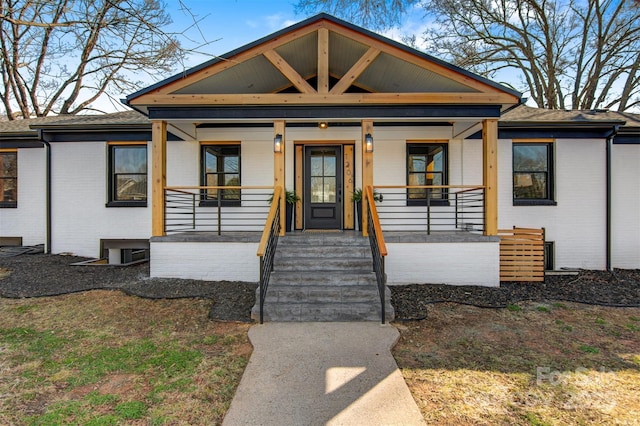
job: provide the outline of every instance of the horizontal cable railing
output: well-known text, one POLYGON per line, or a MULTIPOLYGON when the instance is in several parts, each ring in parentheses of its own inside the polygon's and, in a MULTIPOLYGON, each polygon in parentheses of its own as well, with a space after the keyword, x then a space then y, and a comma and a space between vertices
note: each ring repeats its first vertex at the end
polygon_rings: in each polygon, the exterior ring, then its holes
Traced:
POLYGON ((165 232, 169 234, 180 232, 203 231, 214 232, 219 235, 224 232, 237 231, 262 231, 269 212, 273 191, 273 186, 193 186, 189 187, 165 187, 165 232))
POLYGON ((418 231, 430 233, 434 231, 454 231, 483 232, 485 227, 484 216, 484 186, 454 185, 440 185, 438 186, 375 186, 374 191, 380 223, 384 231, 418 231))

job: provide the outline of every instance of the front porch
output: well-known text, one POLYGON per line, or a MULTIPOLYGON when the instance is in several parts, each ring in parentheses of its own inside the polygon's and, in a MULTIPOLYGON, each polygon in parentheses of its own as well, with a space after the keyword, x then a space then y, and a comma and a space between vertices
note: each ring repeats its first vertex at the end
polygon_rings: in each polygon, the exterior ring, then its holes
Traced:
MULTIPOLYGON (((499 286, 500 257, 499 252, 499 237, 486 236, 464 231, 435 231, 430 234, 426 232, 391 231, 384 233, 388 254, 385 260, 387 285, 397 285, 419 283, 441 283, 457 285, 499 286)), ((260 262, 256 255, 262 234, 254 231, 236 231, 221 233, 196 231, 151 238, 150 276, 155 277, 180 278, 217 281, 221 280, 234 281, 257 282, 260 277, 260 262)), ((358 231, 345 231, 320 234, 297 231, 285 234, 281 239, 304 238, 312 242, 320 235, 326 240, 344 235, 363 235, 358 231)))

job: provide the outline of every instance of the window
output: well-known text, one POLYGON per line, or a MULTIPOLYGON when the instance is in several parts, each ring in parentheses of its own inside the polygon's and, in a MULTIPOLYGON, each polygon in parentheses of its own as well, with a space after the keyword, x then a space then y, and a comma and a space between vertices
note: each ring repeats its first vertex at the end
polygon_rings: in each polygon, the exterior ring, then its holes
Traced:
MULTIPOLYGON (((240 145, 202 145, 202 163, 201 167, 202 171, 202 175, 201 182, 202 186, 241 186, 240 173, 240 145)), ((237 205, 240 201, 241 194, 239 189, 220 190, 216 189, 209 189, 203 192, 202 199, 202 204, 217 204, 219 192, 221 196, 220 202, 225 205, 237 205)))
MULTIPOLYGON (((447 185, 448 180, 447 173, 447 151, 448 145, 444 143, 423 143, 419 144, 407 144, 407 186, 436 186, 447 185)), ((441 188, 428 190, 419 188, 415 189, 407 189, 407 195, 408 205, 424 205, 427 201, 427 192, 430 192, 430 203, 435 205, 447 203, 447 191, 441 188)))
POLYGON ((17 151, 0 151, 0 208, 13 208, 17 207, 17 151))
POLYGON ((553 187, 553 143, 530 143, 513 143, 513 201, 515 205, 554 204, 553 187))
POLYGON ((550 241, 545 241, 544 244, 544 257, 545 269, 546 271, 550 271, 554 270, 554 242, 550 241))
POLYGON ((109 200, 106 206, 115 207, 147 207, 147 145, 146 144, 109 145, 109 200))

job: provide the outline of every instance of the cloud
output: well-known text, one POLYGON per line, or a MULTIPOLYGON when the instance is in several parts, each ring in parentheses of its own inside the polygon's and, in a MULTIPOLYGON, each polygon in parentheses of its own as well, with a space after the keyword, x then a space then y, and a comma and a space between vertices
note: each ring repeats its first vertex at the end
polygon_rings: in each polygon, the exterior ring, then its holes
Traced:
POLYGON ((281 29, 296 22, 286 18, 288 17, 283 13, 277 13, 264 17, 265 22, 269 30, 276 30, 281 29))

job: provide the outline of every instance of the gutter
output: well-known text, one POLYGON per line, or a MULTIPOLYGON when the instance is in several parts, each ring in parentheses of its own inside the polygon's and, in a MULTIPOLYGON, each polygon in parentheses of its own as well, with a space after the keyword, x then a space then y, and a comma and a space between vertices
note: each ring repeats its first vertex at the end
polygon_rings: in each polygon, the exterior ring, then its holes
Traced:
POLYGON ((51 255, 52 235, 52 208, 51 204, 52 192, 52 180, 51 178, 52 174, 51 170, 52 158, 52 152, 50 143, 44 140, 43 130, 39 129, 38 132, 39 139, 46 148, 46 200, 45 204, 46 214, 46 253, 51 255))
POLYGON ((606 139, 606 270, 612 273, 612 204, 612 156, 611 149, 613 140, 618 133, 619 125, 615 125, 606 139))

